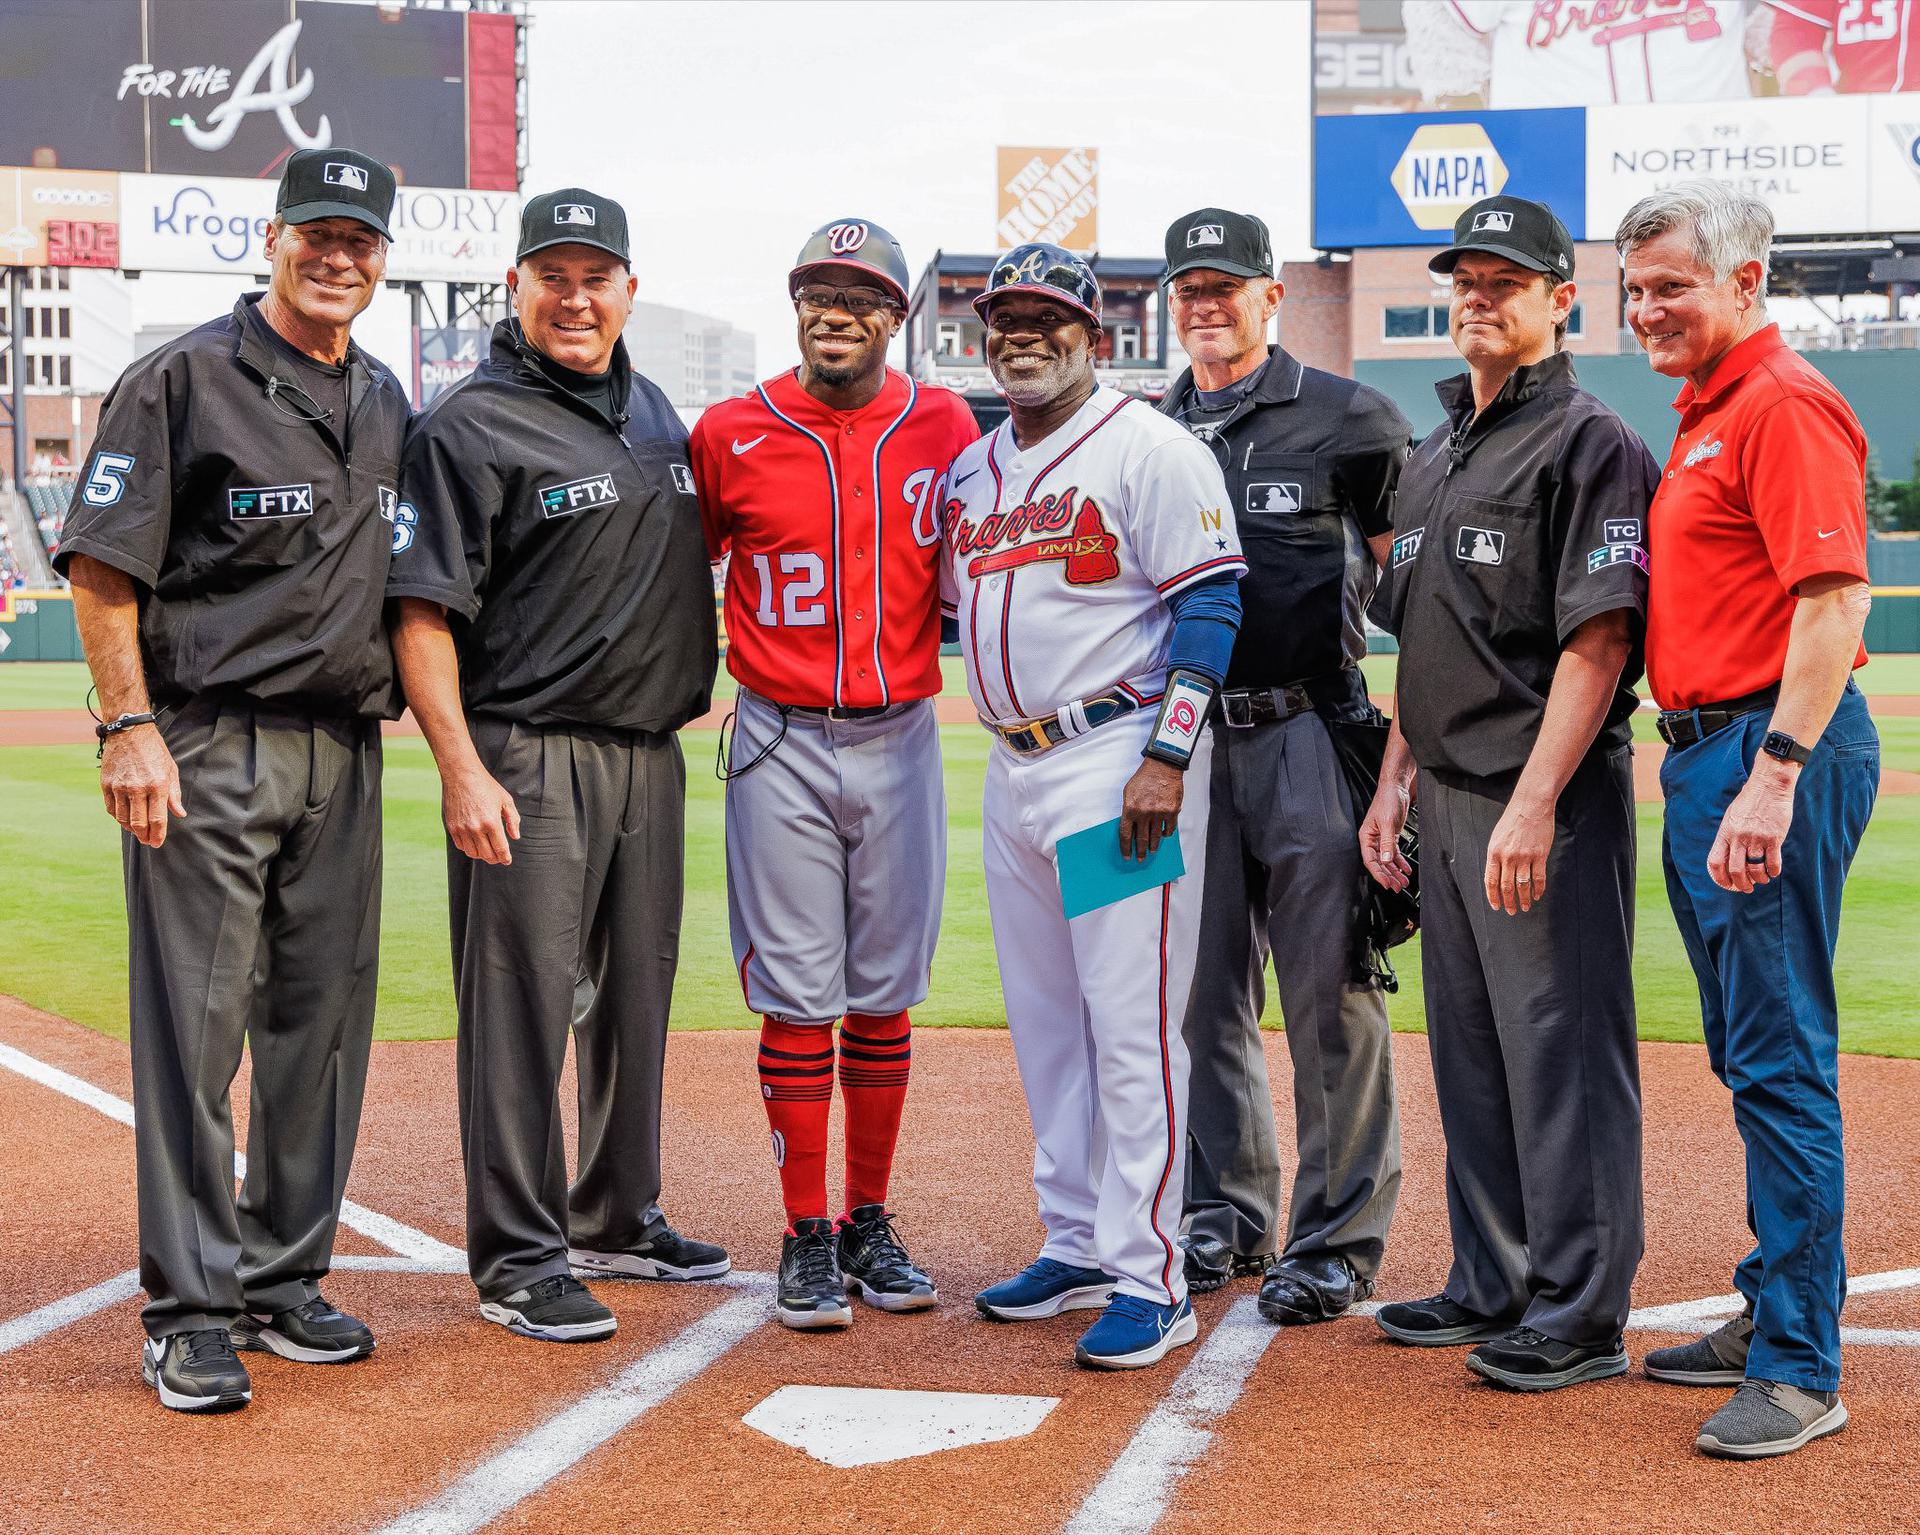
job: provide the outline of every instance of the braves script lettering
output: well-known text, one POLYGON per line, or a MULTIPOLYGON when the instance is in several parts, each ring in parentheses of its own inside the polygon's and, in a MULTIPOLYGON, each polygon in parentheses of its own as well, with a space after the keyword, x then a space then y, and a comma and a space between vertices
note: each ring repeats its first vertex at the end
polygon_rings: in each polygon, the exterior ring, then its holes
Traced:
POLYGON ((1720 23, 1706 0, 1536 0, 1527 25, 1526 40, 1528 47, 1547 47, 1571 32, 1598 31, 1593 40, 1600 47, 1629 37, 1683 25, 1690 41, 1704 41, 1720 36, 1720 23))

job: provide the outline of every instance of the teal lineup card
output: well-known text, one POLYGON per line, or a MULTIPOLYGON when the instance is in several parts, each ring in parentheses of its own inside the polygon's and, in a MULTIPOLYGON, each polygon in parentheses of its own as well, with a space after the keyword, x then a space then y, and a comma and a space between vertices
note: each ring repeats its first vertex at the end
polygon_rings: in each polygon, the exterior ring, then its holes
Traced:
POLYGON ((1142 862, 1122 855, 1119 836, 1119 817, 1060 838, 1055 847, 1065 916, 1071 919, 1173 881, 1185 872, 1177 827, 1161 840, 1159 847, 1142 862))

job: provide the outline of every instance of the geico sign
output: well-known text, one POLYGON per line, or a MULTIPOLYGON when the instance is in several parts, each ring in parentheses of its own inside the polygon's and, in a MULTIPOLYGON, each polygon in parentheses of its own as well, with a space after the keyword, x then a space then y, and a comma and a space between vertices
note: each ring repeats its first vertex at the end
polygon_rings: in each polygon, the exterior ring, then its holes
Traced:
POLYGON ((63 186, 40 186, 32 189, 29 199, 38 206, 108 207, 114 202, 114 194, 104 189, 63 186))

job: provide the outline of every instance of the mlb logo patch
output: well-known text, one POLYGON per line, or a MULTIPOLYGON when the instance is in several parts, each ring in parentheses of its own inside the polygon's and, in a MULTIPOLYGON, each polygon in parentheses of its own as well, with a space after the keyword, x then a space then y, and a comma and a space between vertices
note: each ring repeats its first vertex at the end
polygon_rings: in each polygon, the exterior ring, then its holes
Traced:
POLYGON ((1510 232, 1513 226, 1513 216, 1510 211, 1490 210, 1475 217, 1471 231, 1475 233, 1488 231, 1501 232, 1510 232))
POLYGON ((1640 543, 1643 524, 1639 519, 1609 519, 1604 522, 1603 536, 1606 543, 1640 543))
POLYGON ((1503 531, 1466 526, 1462 526, 1457 533, 1456 557, 1463 562, 1492 566, 1503 564, 1505 536, 1503 531))
POLYGON ((1224 233, 1222 225, 1215 223, 1202 223, 1189 230, 1186 240, 1186 248, 1191 249, 1206 246, 1218 246, 1224 244, 1224 233))
POLYGON ((323 180, 327 184, 363 191, 368 189, 368 177, 364 168, 349 163, 337 162, 327 162, 324 167, 323 180))
POLYGON ((597 213, 595 208, 589 205, 574 203, 556 205, 554 212, 554 223, 558 226, 575 225, 593 227, 597 222, 597 213))
POLYGON ((398 504, 397 490, 381 484, 377 489, 377 502, 381 517, 391 523, 395 520, 398 504))
POLYGON ((1246 487, 1244 506, 1248 515, 1289 515, 1299 513, 1303 505, 1302 488, 1298 482, 1254 482, 1246 487))
POLYGON ((669 466, 676 489, 686 495, 695 495, 695 486, 690 466, 676 463, 669 466))

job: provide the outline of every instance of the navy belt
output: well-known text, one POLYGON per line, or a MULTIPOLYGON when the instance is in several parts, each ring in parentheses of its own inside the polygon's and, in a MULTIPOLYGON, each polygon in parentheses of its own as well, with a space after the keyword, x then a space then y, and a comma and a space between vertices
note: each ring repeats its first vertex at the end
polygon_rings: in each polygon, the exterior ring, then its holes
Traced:
POLYGON ((1114 719, 1133 713, 1142 706, 1140 701, 1116 691, 1101 693, 1079 701, 1054 714, 1015 726, 1005 726, 989 721, 983 721, 1010 749, 1023 756, 1038 755, 1114 719), (1062 716, 1076 710, 1085 720, 1084 729, 1071 729, 1061 723, 1062 716))
POLYGON ((1771 708, 1777 701, 1780 686, 1776 684, 1743 697, 1685 710, 1664 711, 1659 715, 1656 727, 1659 735, 1669 746, 1677 749, 1688 747, 1728 727, 1747 715, 1771 708))

